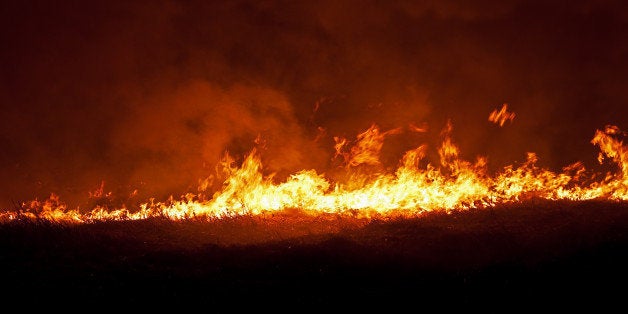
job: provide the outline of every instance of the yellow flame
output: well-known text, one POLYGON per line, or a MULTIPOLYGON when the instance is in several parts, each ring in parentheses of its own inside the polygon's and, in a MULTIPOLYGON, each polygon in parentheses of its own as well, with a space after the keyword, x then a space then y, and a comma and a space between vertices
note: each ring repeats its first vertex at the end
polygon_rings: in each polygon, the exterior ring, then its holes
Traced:
MULTIPOLYGON (((134 220, 152 217, 165 217, 175 220, 199 217, 211 219, 241 215, 255 215, 295 208, 313 215, 326 213, 345 214, 361 217, 384 216, 415 216, 424 212, 439 210, 451 210, 489 207, 501 203, 516 202, 531 198, 582 200, 601 198, 611 200, 628 200, 628 148, 616 137, 627 134, 615 126, 608 126, 603 130, 597 130, 591 142, 600 148, 600 162, 608 160, 617 166, 619 171, 605 175, 601 180, 595 181, 596 175, 588 176, 582 162, 571 164, 558 173, 537 167, 538 156, 529 152, 525 162, 518 166, 511 165, 490 176, 484 157, 472 162, 460 159, 459 149, 451 139, 452 125, 448 123, 442 133, 442 142, 438 150, 441 165, 436 166, 424 160, 428 146, 422 145, 405 152, 394 172, 385 172, 378 168, 368 175, 352 170, 359 165, 378 165, 380 152, 385 136, 400 132, 399 128, 383 132, 375 125, 358 135, 353 147, 347 148, 347 139, 336 137, 335 153, 344 157, 345 170, 351 174, 345 182, 334 182, 313 170, 303 170, 291 175, 283 182, 273 182, 273 175, 264 175, 259 153, 254 148, 238 166, 234 158, 226 153, 220 165, 225 179, 221 189, 208 198, 203 195, 213 177, 199 181, 199 194, 188 193, 176 201, 173 197, 161 202, 151 199, 132 212, 124 206, 114 209, 102 204, 88 210, 70 209, 53 193, 49 199, 21 204, 21 208, 0 213, 0 222, 22 218, 69 222, 88 222, 106 220, 134 220)), ((90 197, 107 197, 102 185, 90 197)))

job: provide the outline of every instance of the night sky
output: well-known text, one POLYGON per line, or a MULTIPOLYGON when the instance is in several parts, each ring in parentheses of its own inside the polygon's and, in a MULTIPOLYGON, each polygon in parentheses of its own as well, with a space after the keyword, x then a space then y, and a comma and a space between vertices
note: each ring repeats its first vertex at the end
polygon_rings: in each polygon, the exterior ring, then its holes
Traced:
POLYGON ((254 147, 257 136, 265 173, 277 173, 277 179, 301 169, 315 169, 322 174, 334 167, 334 135, 351 139, 374 123, 384 130, 402 127, 404 132, 389 136, 383 146, 383 165, 393 169, 404 151, 424 143, 436 151, 441 131, 449 120, 453 126, 452 138, 460 147, 463 158, 473 161, 476 156, 487 156, 490 170, 525 161, 526 152, 537 152, 540 165, 556 171, 580 159, 588 167, 596 167, 597 149, 590 142, 596 130, 610 124, 628 130, 628 3, 621 1, 437 1, 4 1, 0 6, 1 39, 0 58, 0 208, 10 208, 21 202, 57 193, 73 207, 104 181, 105 189, 124 196, 137 189, 139 199, 166 197, 196 190, 199 180, 216 173, 216 165, 226 151, 239 160, 254 147), (517 116, 501 127, 487 120, 489 113, 505 104, 517 116), (410 132, 409 124, 429 126, 426 133, 410 132))

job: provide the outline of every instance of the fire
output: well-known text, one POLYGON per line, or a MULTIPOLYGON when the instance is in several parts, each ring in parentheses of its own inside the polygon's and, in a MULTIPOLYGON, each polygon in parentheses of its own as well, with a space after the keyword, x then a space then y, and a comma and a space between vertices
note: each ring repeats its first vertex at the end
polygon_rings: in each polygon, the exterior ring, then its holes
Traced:
POLYGON ((499 124, 500 127, 504 125, 506 121, 510 121, 512 122, 515 117, 515 113, 509 112, 508 111, 508 105, 504 103, 502 107, 499 111, 495 110, 490 113, 488 119, 489 121, 494 123, 499 124))
MULTIPOLYGON (((275 182, 273 175, 264 175, 260 153, 254 148, 239 165, 232 156, 226 153, 221 163, 223 181, 222 188, 209 197, 204 195, 213 176, 200 180, 197 194, 189 193, 177 200, 172 197, 165 201, 150 200, 140 205, 139 209, 131 210, 125 207, 111 208, 103 202, 88 210, 70 209, 54 194, 44 201, 35 200, 21 205, 19 209, 0 212, 0 221, 8 221, 21 218, 80 223, 107 220, 134 220, 152 217, 165 217, 176 220, 198 217, 210 219, 243 215, 260 215, 290 209, 298 209, 308 214, 346 214, 365 218, 398 216, 408 217, 431 211, 444 211, 490 207, 501 203, 516 202, 532 198, 580 200, 597 199, 628 200, 628 149, 618 137, 627 135, 614 125, 596 131, 591 143, 600 149, 599 162, 608 160, 616 165, 620 171, 606 174, 601 180, 599 175, 589 175, 583 164, 578 162, 565 167, 562 172, 557 173, 537 166, 538 156, 528 152, 526 161, 518 166, 510 165, 494 175, 489 172, 485 158, 479 157, 473 162, 461 159, 459 149, 451 138, 453 127, 449 122, 441 133, 442 140, 438 152, 440 163, 435 165, 425 161, 428 145, 421 145, 404 153, 395 171, 384 171, 378 158, 386 136, 402 133, 401 127, 382 132, 375 124, 357 136, 354 142, 335 136, 335 158, 342 157, 342 168, 347 174, 345 181, 334 181, 313 169, 300 171, 291 175, 284 182, 275 182)), ((90 197, 105 198, 110 196, 102 185, 90 197)), ((505 104, 499 122, 504 123, 505 104)), ((510 120, 515 114, 505 114, 510 120)))
POLYGON ((380 165, 379 156, 384 140, 387 135, 394 134, 398 134, 401 132, 401 128, 392 129, 381 133, 379 129, 376 125, 371 125, 371 127, 357 136, 357 144, 350 149, 350 152, 344 154, 342 151, 348 141, 343 138, 335 138, 336 143, 335 147, 336 151, 336 156, 343 156, 348 167, 354 167, 362 164, 371 165, 380 165))

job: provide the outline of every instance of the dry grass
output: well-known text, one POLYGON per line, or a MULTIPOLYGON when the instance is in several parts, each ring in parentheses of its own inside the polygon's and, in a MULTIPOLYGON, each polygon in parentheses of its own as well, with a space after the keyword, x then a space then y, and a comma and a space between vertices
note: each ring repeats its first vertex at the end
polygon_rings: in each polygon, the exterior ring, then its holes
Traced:
POLYGON ((63 225, 46 222, 23 221, 0 225, 0 266, 5 270, 2 280, 6 298, 68 303, 72 300, 94 304, 177 305, 197 305, 234 309, 247 304, 297 306, 329 308, 340 303, 348 306, 405 305, 416 306, 436 305, 446 309, 475 307, 493 311, 512 311, 522 306, 533 307, 547 302, 562 309, 594 304, 617 305, 624 293, 622 288, 613 288, 613 284, 623 285, 628 276, 624 266, 628 260, 628 204, 607 202, 530 201, 522 204, 505 205, 489 209, 444 213, 432 213, 412 219, 379 219, 369 220, 338 216, 312 217, 295 211, 261 217, 240 217, 213 221, 149 219, 144 221, 104 222, 81 225, 63 225))

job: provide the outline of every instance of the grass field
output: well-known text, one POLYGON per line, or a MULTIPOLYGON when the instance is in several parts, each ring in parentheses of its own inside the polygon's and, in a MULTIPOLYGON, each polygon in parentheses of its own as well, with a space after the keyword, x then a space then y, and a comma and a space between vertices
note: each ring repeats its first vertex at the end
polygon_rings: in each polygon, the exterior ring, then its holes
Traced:
POLYGON ((430 213, 413 219, 360 219, 343 216, 307 216, 297 211, 255 217, 249 216, 210 221, 191 220, 175 221, 160 219, 68 225, 39 221, 16 221, 0 225, 0 264, 3 301, 24 306, 37 304, 64 308, 74 306, 135 306, 149 308, 165 306, 201 306, 206 309, 229 312, 251 306, 260 309, 299 311, 323 310, 391 308, 404 305, 416 312, 422 309, 458 310, 473 309, 499 313, 553 308, 564 310, 591 307, 597 311, 627 304, 628 297, 628 204, 597 201, 576 202, 539 200, 487 209, 444 213, 430 213))

